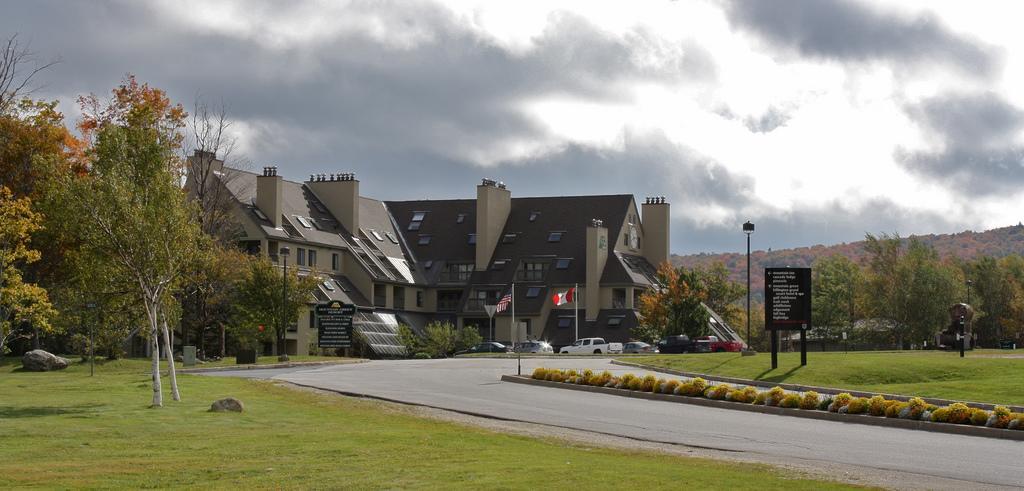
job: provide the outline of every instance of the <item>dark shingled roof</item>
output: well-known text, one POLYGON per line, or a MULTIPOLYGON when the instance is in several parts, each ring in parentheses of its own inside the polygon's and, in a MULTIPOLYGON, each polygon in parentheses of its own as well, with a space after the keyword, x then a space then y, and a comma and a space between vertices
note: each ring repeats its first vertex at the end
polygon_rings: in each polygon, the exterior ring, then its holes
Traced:
MULTIPOLYGON (((602 337, 608 342, 628 342, 631 338, 631 329, 637 325, 636 313, 631 309, 606 309, 600 311, 597 320, 588 322, 583 320, 583 311, 580 312, 579 338, 594 337, 602 337), (621 323, 617 326, 608 326, 608 320, 613 317, 622 317, 621 323)), ((549 317, 540 337, 555 346, 564 346, 573 343, 574 329, 571 320, 568 327, 558 327, 559 318, 573 315, 572 310, 553 310, 549 317)))

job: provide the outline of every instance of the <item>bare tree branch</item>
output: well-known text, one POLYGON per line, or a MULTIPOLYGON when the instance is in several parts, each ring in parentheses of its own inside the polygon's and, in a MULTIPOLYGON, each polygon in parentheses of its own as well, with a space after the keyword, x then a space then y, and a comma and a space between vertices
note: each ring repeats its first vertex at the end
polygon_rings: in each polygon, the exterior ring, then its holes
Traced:
POLYGON ((0 115, 9 112, 20 98, 27 96, 41 88, 41 86, 30 85, 37 74, 61 62, 56 58, 46 62, 40 62, 34 52, 30 51, 29 46, 21 44, 18 39, 18 34, 13 34, 0 48, 0 115))

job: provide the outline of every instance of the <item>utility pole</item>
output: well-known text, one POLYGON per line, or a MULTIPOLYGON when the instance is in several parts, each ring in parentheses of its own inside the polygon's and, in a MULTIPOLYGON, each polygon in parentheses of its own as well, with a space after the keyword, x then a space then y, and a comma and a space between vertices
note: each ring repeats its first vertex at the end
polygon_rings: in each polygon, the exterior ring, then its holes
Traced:
POLYGON ((746 355, 754 353, 750 346, 751 336, 751 256, 750 247, 751 235, 754 231, 755 225, 748 220, 743 226, 743 230, 747 237, 747 317, 747 322, 746 345, 743 354, 746 355))

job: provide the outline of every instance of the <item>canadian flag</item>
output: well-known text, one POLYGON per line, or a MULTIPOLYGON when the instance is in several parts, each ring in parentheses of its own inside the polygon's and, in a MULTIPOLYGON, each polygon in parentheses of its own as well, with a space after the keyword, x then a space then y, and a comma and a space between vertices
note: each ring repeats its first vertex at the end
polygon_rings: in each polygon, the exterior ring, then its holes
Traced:
POLYGON ((557 293, 552 297, 553 303, 556 307, 574 301, 575 293, 575 288, 570 288, 567 292, 557 293))

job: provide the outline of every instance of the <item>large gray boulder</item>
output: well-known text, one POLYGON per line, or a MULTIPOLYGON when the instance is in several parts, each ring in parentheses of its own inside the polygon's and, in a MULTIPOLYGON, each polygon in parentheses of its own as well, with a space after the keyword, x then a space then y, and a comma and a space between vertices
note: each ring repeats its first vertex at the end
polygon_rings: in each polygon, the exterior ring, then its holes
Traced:
POLYGON ((211 406, 210 411, 213 412, 241 412, 244 410, 244 406, 241 401, 231 397, 228 397, 214 402, 211 406))
POLYGON ((61 370, 67 368, 69 363, 67 359, 54 355, 44 350, 38 349, 27 352, 23 356, 22 361, 24 370, 41 372, 44 371, 61 370))

